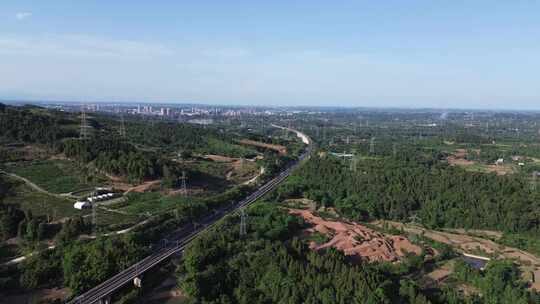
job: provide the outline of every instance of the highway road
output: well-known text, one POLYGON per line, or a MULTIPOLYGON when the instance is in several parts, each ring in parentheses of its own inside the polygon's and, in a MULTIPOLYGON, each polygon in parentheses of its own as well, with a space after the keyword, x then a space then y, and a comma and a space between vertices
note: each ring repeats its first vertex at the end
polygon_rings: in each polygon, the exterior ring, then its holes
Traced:
POLYGON ((186 246, 195 238, 200 234, 210 228, 226 215, 231 214, 251 204, 269 192, 273 190, 290 175, 290 174, 300 163, 310 155, 312 148, 311 143, 300 157, 298 161, 296 161, 274 178, 263 185, 244 199, 228 206, 219 209, 200 220, 198 226, 187 225, 169 237, 164 246, 145 258, 105 281, 99 285, 67 302, 70 303, 82 303, 86 304, 97 303, 113 294, 116 290, 129 283, 146 271, 175 254, 183 252, 186 246))

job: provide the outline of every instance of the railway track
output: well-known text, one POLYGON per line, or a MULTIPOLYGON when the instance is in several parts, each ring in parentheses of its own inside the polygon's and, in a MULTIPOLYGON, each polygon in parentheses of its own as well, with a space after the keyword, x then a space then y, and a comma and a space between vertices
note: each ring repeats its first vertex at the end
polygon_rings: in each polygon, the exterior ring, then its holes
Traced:
POLYGON ((243 208, 248 206, 269 192, 273 190, 290 175, 293 170, 305 159, 309 157, 312 149, 312 145, 308 145, 306 151, 300 156, 298 161, 295 162, 277 176, 260 187, 254 192, 242 200, 227 207, 220 208, 213 213, 203 218, 197 227, 190 225, 178 231, 167 240, 165 245, 148 256, 86 292, 74 298, 67 303, 74 304, 79 303, 83 304, 100 303, 106 303, 108 298, 117 290, 124 286, 148 270, 175 254, 183 252, 186 246, 199 235, 212 227, 221 219, 227 215, 232 214, 243 208))

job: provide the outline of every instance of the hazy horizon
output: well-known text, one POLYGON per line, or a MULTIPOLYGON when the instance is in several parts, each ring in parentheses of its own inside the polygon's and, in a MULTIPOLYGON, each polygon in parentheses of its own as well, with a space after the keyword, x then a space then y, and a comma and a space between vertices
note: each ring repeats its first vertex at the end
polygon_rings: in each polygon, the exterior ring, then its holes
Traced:
POLYGON ((4 99, 0 98, 0 103, 16 105, 45 105, 60 104, 91 105, 95 104, 112 105, 120 104, 132 106, 141 105, 153 105, 162 106, 173 105, 178 106, 229 107, 277 108, 313 108, 350 109, 383 110, 419 110, 448 111, 467 111, 490 112, 539 112, 540 108, 535 108, 497 107, 484 108, 462 107, 435 107, 407 106, 408 105, 401 106, 378 106, 334 105, 292 105, 282 104, 274 105, 270 104, 266 105, 245 103, 246 104, 236 103, 201 102, 179 101, 113 101, 109 100, 99 101, 95 101, 89 100, 85 101, 75 100, 38 100, 4 99))
POLYGON ((540 67, 540 41, 536 38, 540 32, 539 3, 490 1, 438 3, 419 1, 377 3, 369 1, 345 1, 338 4, 324 1, 311 1, 258 3, 247 1, 205 1, 180 3, 169 1, 137 3, 125 1, 84 3, 63 0, 47 2, 23 1, 0 3, 0 100, 171 103, 270 106, 332 106, 355 107, 514 110, 540 110, 540 92, 537 88, 537 72, 540 67))

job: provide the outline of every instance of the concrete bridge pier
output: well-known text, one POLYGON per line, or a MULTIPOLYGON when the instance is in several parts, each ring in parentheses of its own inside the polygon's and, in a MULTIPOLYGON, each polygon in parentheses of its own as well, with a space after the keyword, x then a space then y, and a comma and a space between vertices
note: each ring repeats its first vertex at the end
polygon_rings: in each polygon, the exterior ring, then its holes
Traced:
POLYGON ((101 299, 100 299, 98 303, 101 304, 111 304, 111 297, 109 296, 107 296, 105 297, 101 299))
POLYGON ((134 281, 134 285, 139 288, 143 287, 142 286, 142 277, 135 277, 133 283, 134 281))

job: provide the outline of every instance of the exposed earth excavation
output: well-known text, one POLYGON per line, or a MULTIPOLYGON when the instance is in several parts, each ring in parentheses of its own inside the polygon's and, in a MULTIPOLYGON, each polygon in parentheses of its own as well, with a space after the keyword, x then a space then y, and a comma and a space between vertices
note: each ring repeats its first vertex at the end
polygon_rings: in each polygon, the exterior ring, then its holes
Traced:
MULTIPOLYGON (((423 251, 421 247, 410 242, 407 238, 400 236, 385 234, 379 232, 357 223, 340 221, 333 221, 327 220, 315 215, 310 210, 294 209, 289 209, 289 213, 301 217, 312 226, 305 230, 306 234, 320 233, 326 236, 329 240, 321 244, 312 241, 310 247, 315 250, 319 250, 332 247, 344 252, 345 255, 367 260, 371 262, 376 261, 381 261, 396 262, 410 253, 418 255, 423 251)), ((433 249, 430 250, 433 255, 433 249)))

